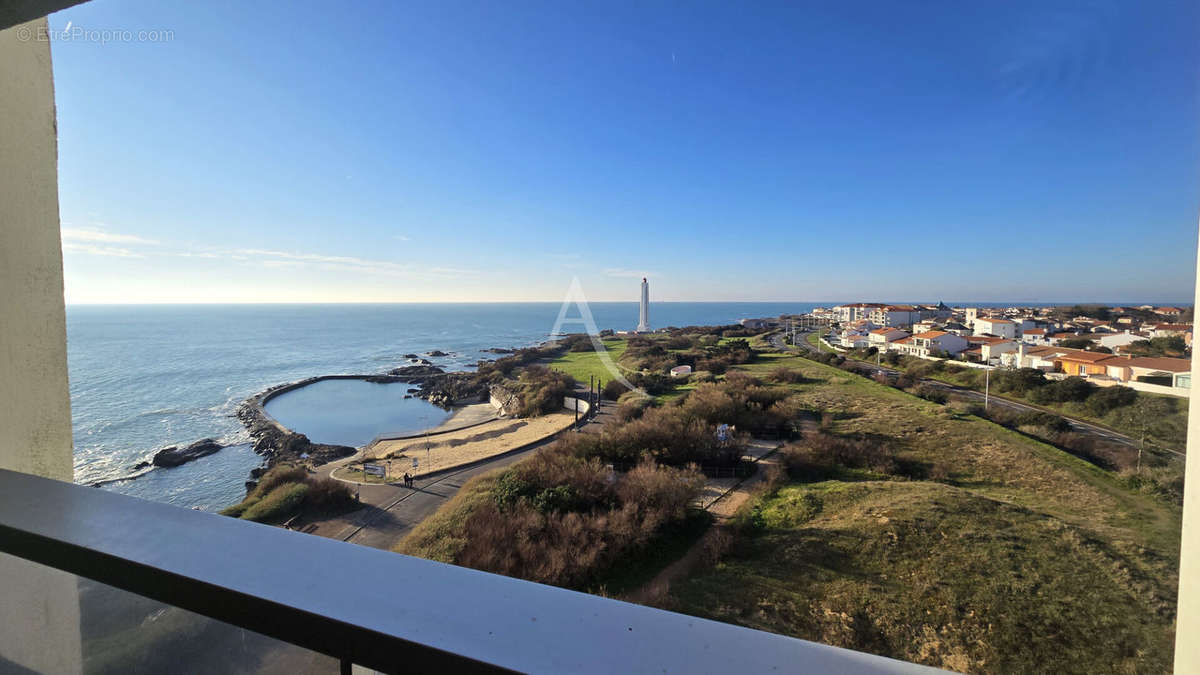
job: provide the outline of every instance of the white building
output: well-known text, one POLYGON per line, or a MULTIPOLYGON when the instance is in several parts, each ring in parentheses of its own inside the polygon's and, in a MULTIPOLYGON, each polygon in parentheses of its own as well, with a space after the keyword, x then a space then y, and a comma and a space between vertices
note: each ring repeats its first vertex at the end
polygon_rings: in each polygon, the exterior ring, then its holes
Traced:
POLYGON ((1001 362, 1001 355, 1018 351, 1018 342, 1009 340, 1004 341, 988 342, 980 345, 980 350, 981 362, 987 364, 992 364, 1001 362))
POLYGON ((1099 344, 1110 349, 1116 350, 1117 348, 1127 346, 1135 342, 1146 340, 1147 337, 1128 331, 1118 333, 1106 334, 1099 337, 1098 340, 1099 344))
POLYGON ((868 318, 872 310, 884 307, 882 303, 854 303, 850 304, 836 306, 832 309, 837 320, 844 323, 868 318))
POLYGON ((931 331, 923 333, 915 334, 909 338, 897 341, 897 350, 914 356, 925 357, 933 355, 939 352, 944 352, 952 356, 960 353, 967 349, 969 344, 965 338, 943 331, 931 331))
POLYGON ((976 317, 971 327, 975 335, 990 335, 1014 340, 1017 336, 1017 325, 1011 320, 999 318, 992 318, 976 317))
POLYGON ((871 321, 881 326, 907 327, 922 319, 920 310, 916 307, 911 305, 885 305, 871 310, 868 315, 871 321))
POLYGON ((869 345, 879 348, 881 350, 886 350, 889 343, 908 337, 909 333, 899 329, 891 327, 886 327, 873 330, 868 333, 868 339, 869 345))

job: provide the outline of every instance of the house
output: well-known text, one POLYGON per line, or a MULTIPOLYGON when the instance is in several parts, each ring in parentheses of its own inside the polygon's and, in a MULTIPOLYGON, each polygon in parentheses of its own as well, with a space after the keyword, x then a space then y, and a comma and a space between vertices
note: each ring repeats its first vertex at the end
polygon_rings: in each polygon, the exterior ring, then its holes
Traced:
POLYGON ((899 329, 891 327, 884 327, 873 330, 868 333, 868 341, 870 346, 874 346, 882 350, 887 350, 888 343, 909 337, 909 333, 899 329))
POLYGON ((1047 330, 1040 328, 1027 329, 1029 330, 1022 331, 1021 338, 1022 342, 1034 345, 1042 345, 1047 344, 1046 339, 1047 330))
POLYGON ((740 319, 738 323, 744 328, 751 330, 759 330, 771 327, 778 324, 778 320, 764 319, 740 319))
POLYGON ((996 341, 980 344, 981 362, 987 364, 997 363, 1001 361, 1001 355, 1008 353, 1017 351, 1019 343, 1014 340, 1010 340, 996 339, 996 341))
POLYGON ((1014 340, 1017 336, 1017 325, 1011 320, 1000 318, 992 318, 976 317, 971 327, 975 335, 990 335, 1014 340))
POLYGON ((1181 317, 1185 311, 1184 309, 1177 307, 1155 307, 1152 311, 1158 315, 1173 319, 1181 317))
POLYGON ((1002 363, 1006 357, 1015 357, 1015 367, 1033 368, 1049 372, 1056 371, 1055 359, 1066 351, 1053 347, 1047 346, 1026 348, 1022 345, 1018 345, 1018 350, 1002 356, 1002 363))
POLYGON ((971 335, 972 333, 971 329, 961 323, 950 321, 938 328, 934 328, 930 330, 940 330, 964 337, 971 335))
POLYGON ((1145 339, 1147 337, 1126 330, 1122 332, 1102 335, 1098 337, 1097 342, 1104 347, 1115 350, 1145 339))
POLYGON ((848 331, 843 334, 838 343, 843 347, 854 349, 867 347, 871 344, 866 334, 848 331))
POLYGON ((1049 345, 1057 345, 1065 340, 1077 339, 1077 338, 1081 337, 1078 333, 1066 332, 1059 332, 1046 335, 1044 338, 1044 342, 1049 345))
POLYGON ((832 308, 835 318, 839 321, 845 323, 868 318, 871 311, 886 306, 881 303, 852 303, 854 304, 839 305, 832 308))
POLYGON ((1154 338, 1165 337, 1182 337, 1186 345, 1190 346, 1192 341, 1192 324, 1186 324, 1160 323, 1154 325, 1150 331, 1150 336, 1154 338))
POLYGON ((1186 359, 1163 357, 1136 357, 1129 359, 1128 364, 1131 380, 1180 388, 1190 388, 1191 363, 1190 359, 1186 359))
POLYGON ((916 307, 911 305, 888 305, 874 308, 868 314, 871 321, 881 326, 893 326, 898 327, 911 325, 922 318, 920 310, 916 307))
POLYGON ((1108 376, 1107 366, 1102 362, 1115 358, 1112 354, 1100 352, 1091 352, 1079 350, 1065 350, 1065 352, 1054 359, 1056 369, 1068 375, 1087 377, 1091 375, 1108 376))
POLYGON ((939 352, 944 352, 951 355, 957 355, 969 348, 969 344, 965 338, 943 331, 929 331, 911 336, 910 353, 917 356, 930 356, 939 352))

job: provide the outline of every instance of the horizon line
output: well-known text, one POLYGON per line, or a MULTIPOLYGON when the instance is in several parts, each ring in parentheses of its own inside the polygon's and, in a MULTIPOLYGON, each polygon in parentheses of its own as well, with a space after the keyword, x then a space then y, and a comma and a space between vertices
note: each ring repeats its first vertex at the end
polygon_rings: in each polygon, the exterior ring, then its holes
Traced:
MULTIPOLYGON (((1034 306, 1131 306, 1145 305, 1191 307, 1194 301, 1182 302, 1161 300, 1155 301, 1131 301, 1058 300, 1040 301, 1029 300, 1017 301, 994 300, 954 301, 915 301, 911 300, 875 301, 853 300, 849 301, 777 300, 652 300, 650 304, 807 304, 832 307, 849 302, 868 302, 932 304, 943 303, 949 306, 966 307, 973 305, 992 305, 1003 304, 1011 307, 1034 306)), ((388 301, 119 301, 97 302, 64 302, 65 306, 209 306, 227 305, 250 306, 277 305, 398 305, 473 304, 561 304, 562 300, 454 300, 388 301)), ((622 303, 637 305, 641 300, 589 300, 590 303, 622 303)))

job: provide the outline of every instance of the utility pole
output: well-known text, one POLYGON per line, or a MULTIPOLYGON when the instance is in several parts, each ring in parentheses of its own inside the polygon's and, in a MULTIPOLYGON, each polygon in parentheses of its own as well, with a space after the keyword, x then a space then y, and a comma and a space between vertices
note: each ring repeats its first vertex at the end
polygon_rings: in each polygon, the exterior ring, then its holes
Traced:
POLYGON ((990 368, 985 370, 985 397, 984 402, 985 412, 987 411, 989 398, 990 380, 990 368))

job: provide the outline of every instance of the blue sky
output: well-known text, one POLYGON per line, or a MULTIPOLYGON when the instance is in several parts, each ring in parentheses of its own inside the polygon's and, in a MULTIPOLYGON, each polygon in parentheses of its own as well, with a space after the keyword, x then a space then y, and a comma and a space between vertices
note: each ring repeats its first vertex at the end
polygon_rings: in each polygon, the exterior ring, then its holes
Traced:
POLYGON ((592 300, 635 300, 641 275, 650 276, 656 300, 768 300, 1187 301, 1193 293, 1197 230, 1200 97, 1200 4, 1076 2, 781 3, 269 2, 158 3, 142 0, 97 0, 50 16, 51 29, 171 30, 166 42, 57 40, 53 47, 60 139, 60 191, 68 302, 520 301, 561 299, 574 275, 592 300))

